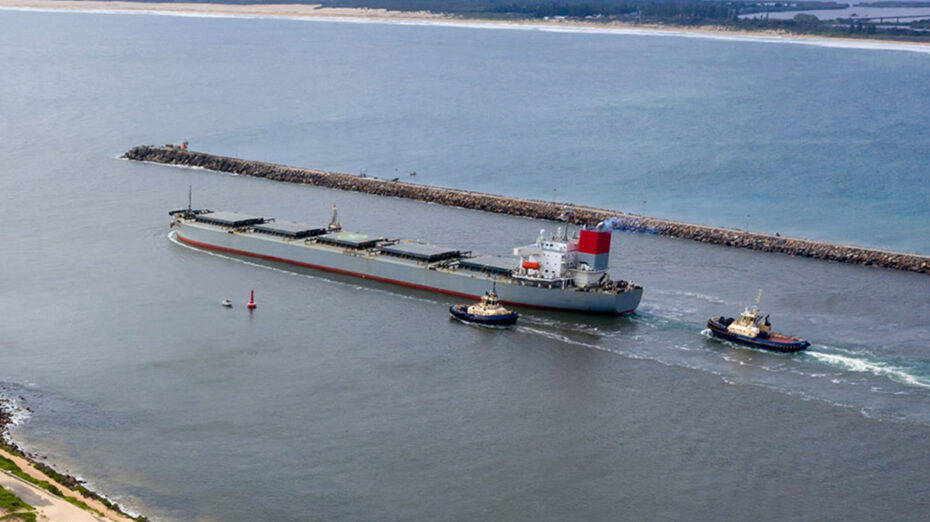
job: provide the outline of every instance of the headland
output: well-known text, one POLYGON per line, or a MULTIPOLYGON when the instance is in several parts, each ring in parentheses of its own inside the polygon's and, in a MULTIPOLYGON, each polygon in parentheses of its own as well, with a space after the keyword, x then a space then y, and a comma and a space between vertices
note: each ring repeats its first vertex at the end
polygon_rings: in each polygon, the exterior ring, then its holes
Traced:
POLYGON ((549 220, 566 219, 574 224, 588 226, 609 220, 615 229, 690 240, 711 244, 838 262, 930 274, 930 256, 926 256, 808 239, 794 238, 722 227, 694 224, 586 206, 511 197, 471 191, 415 184, 408 182, 317 170, 215 155, 171 145, 159 146, 137 146, 122 156, 131 160, 199 168, 292 183, 306 184, 335 189, 408 199, 477 210, 549 220))

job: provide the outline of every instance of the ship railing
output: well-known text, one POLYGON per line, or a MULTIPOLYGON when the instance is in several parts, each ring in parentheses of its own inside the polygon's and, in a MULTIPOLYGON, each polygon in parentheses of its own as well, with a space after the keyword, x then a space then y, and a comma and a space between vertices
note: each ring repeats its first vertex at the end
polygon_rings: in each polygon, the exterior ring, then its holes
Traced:
POLYGON ((185 209, 180 209, 169 211, 169 215, 173 217, 179 215, 185 218, 192 218, 198 215, 203 214, 210 213, 214 211, 207 209, 193 209, 183 208, 185 209))
POLYGON ((525 286, 528 284, 532 286, 557 289, 563 289, 575 286, 574 285, 574 279, 565 277, 555 278, 541 278, 528 276, 517 274, 513 274, 513 278, 521 284, 525 286))

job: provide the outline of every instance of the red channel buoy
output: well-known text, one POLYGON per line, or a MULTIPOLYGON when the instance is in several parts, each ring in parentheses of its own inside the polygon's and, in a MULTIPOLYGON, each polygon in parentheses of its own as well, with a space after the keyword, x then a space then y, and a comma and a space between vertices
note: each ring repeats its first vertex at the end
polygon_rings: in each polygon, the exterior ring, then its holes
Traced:
POLYGON ((256 308, 258 306, 257 305, 254 300, 254 289, 252 289, 251 293, 250 300, 247 305, 247 308, 251 310, 256 308))

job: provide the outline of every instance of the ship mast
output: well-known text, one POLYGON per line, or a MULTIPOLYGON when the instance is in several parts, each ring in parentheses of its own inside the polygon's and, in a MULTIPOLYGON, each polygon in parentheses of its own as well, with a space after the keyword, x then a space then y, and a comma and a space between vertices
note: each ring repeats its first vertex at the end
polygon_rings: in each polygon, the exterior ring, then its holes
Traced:
POLYGON ((558 220, 563 222, 566 224, 562 227, 560 227, 562 230, 562 234, 560 234, 562 240, 568 242, 569 225, 575 212, 566 205, 563 205, 562 209, 558 218, 558 220))
POLYGON ((338 221, 338 213, 337 206, 334 204, 332 208, 333 210, 331 221, 328 226, 328 230, 331 232, 336 232, 341 231, 341 225, 338 221))

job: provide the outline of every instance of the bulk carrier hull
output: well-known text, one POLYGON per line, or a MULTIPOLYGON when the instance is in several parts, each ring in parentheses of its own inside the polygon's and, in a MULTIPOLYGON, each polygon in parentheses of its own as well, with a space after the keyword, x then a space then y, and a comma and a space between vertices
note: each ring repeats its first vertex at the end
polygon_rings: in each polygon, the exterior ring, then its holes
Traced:
POLYGON ((623 282, 622 288, 607 290, 595 288, 589 289, 531 284, 501 272, 462 268, 459 260, 468 260, 467 253, 460 259, 447 259, 437 262, 385 254, 380 248, 350 248, 321 242, 313 238, 293 238, 259 232, 247 226, 226 226, 198 221, 195 217, 174 211, 171 225, 175 231, 177 240, 193 247, 288 264, 309 269, 325 271, 470 299, 477 299, 494 286, 501 301, 512 305, 548 309, 619 315, 633 313, 642 298, 642 287, 623 282))

